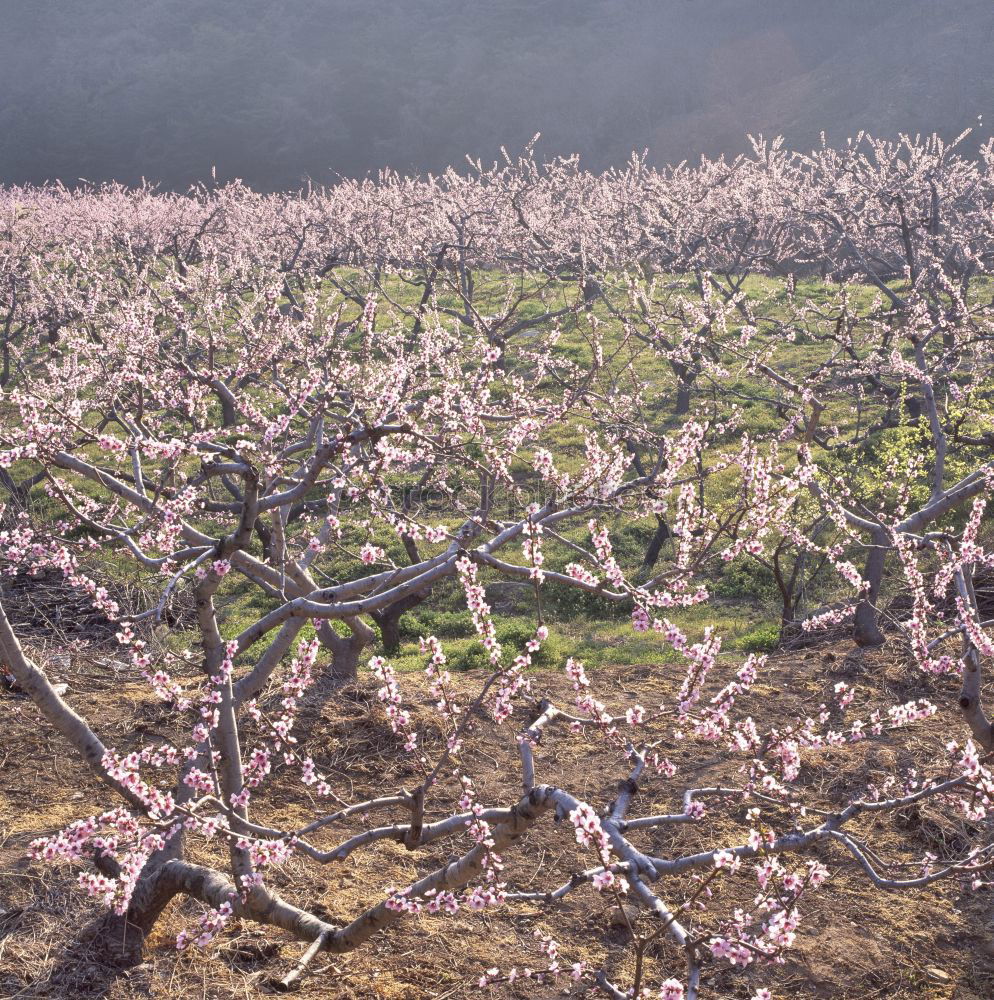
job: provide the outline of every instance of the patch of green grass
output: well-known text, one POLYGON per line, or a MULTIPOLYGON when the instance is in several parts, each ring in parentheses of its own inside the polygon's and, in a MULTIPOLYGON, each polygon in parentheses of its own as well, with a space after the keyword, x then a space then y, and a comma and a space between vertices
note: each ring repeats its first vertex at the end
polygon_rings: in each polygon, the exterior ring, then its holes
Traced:
POLYGON ((731 648, 735 650, 749 653, 756 652, 771 652, 777 648, 780 640, 781 629, 779 623, 764 623, 757 626, 749 632, 733 640, 730 644, 731 648))

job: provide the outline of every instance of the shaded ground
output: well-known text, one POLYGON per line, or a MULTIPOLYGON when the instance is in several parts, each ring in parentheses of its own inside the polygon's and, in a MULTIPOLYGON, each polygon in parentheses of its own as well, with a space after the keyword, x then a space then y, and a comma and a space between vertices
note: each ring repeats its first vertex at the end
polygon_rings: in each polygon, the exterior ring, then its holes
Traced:
MULTIPOLYGON (((303 947, 278 932, 233 923, 208 952, 175 952, 175 934, 195 923, 200 908, 187 901, 174 901, 148 943, 144 964, 124 971, 115 965, 97 909, 75 886, 75 873, 28 860, 27 844, 110 801, 89 777, 79 777, 60 740, 50 733, 26 698, 0 690, 0 997, 201 999, 266 995, 299 958, 303 947)), ((706 997, 747 997, 760 985, 769 985, 777 998, 935 997, 977 1000, 994 995, 994 899, 986 892, 966 896, 954 882, 900 895, 874 891, 846 857, 830 848, 818 854, 833 873, 829 885, 806 901, 798 945, 781 968, 735 972, 716 962, 705 967, 706 997)), ((560 941, 564 960, 602 962, 621 980, 630 969, 626 930, 594 891, 581 889, 553 911, 534 904, 451 918, 422 917, 407 920, 352 954, 318 959, 297 994, 303 998, 376 998, 451 1000, 480 994, 474 983, 487 966, 542 966, 534 932, 551 933, 560 941)), ((841 645, 779 656, 742 708, 766 726, 795 712, 812 713, 841 678, 858 686, 857 714, 927 694, 940 706, 940 715, 926 724, 848 748, 806 756, 800 783, 812 805, 838 804, 867 783, 937 759, 947 738, 964 738, 949 681, 930 687, 891 652, 854 660, 841 645)), ((368 681, 323 705, 312 699, 300 721, 316 761, 344 796, 362 798, 382 788, 413 784, 414 774, 400 752, 368 681)), ((172 737, 173 719, 128 669, 83 644, 33 651, 52 665, 53 679, 69 684, 69 700, 94 721, 108 746, 124 749, 133 727, 135 739, 156 742, 172 737)), ((395 844, 319 869, 294 859, 270 880, 281 893, 333 921, 348 921, 392 885, 404 885, 463 848, 453 841, 414 854, 395 844)), ((599 807, 608 803, 625 768, 592 740, 557 731, 537 753, 539 780, 563 785, 599 807)), ((928 806, 869 821, 860 830, 886 858, 909 860, 929 850, 941 856, 966 842, 961 823, 928 806)), ((546 820, 507 859, 511 888, 552 888, 592 861, 579 853, 570 832, 546 820)), ((663 748, 680 769, 675 779, 648 781, 636 803, 636 812, 677 811, 684 784, 734 783, 739 764, 676 745, 663 748)), ((646 706, 671 697, 681 678, 674 667, 601 667, 592 676, 598 696, 615 708, 637 698, 646 706)), ((653 833, 640 842, 660 854, 679 854, 743 841, 744 807, 713 811, 702 822, 653 833)), ((486 801, 506 804, 516 796, 518 774, 512 744, 482 731, 468 746, 467 759, 486 801)), ((262 815, 287 827, 320 814, 288 782, 276 778, 262 815)), ((755 882, 745 878, 728 881, 716 913, 750 903, 755 882)), ((650 954, 655 981, 681 971, 680 957, 666 944, 650 954)), ((494 996, 528 998, 562 995, 564 989, 521 983, 494 988, 494 996)), ((430 724, 426 699, 416 674, 401 677, 418 719, 430 724)), ((565 705, 571 700, 565 677, 549 673, 535 677, 565 705)), ((677 880, 659 891, 677 902, 691 883, 677 880)), ((466 692, 478 686, 482 674, 470 671, 456 677, 466 692)), ((349 834, 373 823, 359 818, 348 829, 349 834)), ((321 843, 330 845, 346 835, 344 827, 321 843)), ((523 712, 512 721, 516 730, 527 719, 523 712)))

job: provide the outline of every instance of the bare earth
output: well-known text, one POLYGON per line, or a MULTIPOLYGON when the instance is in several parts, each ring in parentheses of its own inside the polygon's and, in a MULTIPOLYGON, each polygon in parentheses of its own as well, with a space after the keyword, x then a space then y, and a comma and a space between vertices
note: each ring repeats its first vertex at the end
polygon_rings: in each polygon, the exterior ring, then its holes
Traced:
MULTIPOLYGON (((174 950, 176 932, 195 923, 199 908, 188 901, 173 903, 147 944, 144 964, 125 969, 114 961, 113 944, 101 940, 101 911, 75 886, 75 873, 27 859, 28 843, 110 803, 106 789, 75 768, 59 738, 51 734, 26 697, 2 690, 0 713, 0 998, 163 998, 191 1000, 265 995, 299 958, 304 946, 274 931, 234 923, 210 945, 210 956, 174 950)), ((806 899, 798 945, 781 967, 736 971, 717 961, 706 964, 704 997, 745 997, 764 984, 779 998, 949 998, 973 1000, 994 996, 994 899, 989 891, 970 894, 951 881, 920 891, 889 893, 873 890, 849 858, 827 847, 819 855, 833 873, 828 885, 806 899)), ((565 961, 604 962, 615 981, 625 982, 631 961, 627 928, 605 898, 588 888, 572 893, 556 910, 520 904, 485 914, 410 918, 353 954, 316 960, 301 985, 300 998, 453 999, 481 995, 474 982, 490 965, 542 967, 535 930, 555 935, 565 961), (606 938, 593 930, 611 924, 606 938)), ((861 785, 914 765, 926 769, 949 738, 963 739, 952 681, 929 685, 892 650, 854 659, 842 645, 781 655, 741 707, 761 724, 816 710, 840 678, 858 686, 854 710, 929 696, 941 709, 930 722, 849 747, 808 756, 798 783, 813 806, 838 805, 861 785)), ((390 730, 368 679, 331 702, 312 699, 299 720, 320 770, 338 779, 337 791, 359 799, 413 781, 414 773, 390 730)), ((386 886, 404 886, 463 847, 438 843, 419 853, 391 843, 322 869, 293 860, 270 880, 282 894, 332 921, 346 921, 380 898, 386 886)), ((52 679, 69 684, 68 700, 93 719, 106 745, 125 749, 128 732, 149 743, 170 739, 175 720, 139 679, 109 667, 105 652, 81 644, 53 661, 52 679)), ((560 783, 599 808, 609 803, 625 768, 619 759, 613 771, 592 739, 558 731, 536 752, 538 781, 560 783)), ((517 849, 508 870, 512 888, 553 888, 589 864, 566 829, 545 820, 517 849)), ((902 861, 901 844, 920 855, 955 850, 961 830, 928 807, 868 820, 858 829, 884 858, 902 861)), ((636 812, 677 811, 685 785, 735 784, 738 763, 705 758, 675 745, 664 750, 680 768, 674 780, 649 780, 636 801, 636 812)), ((713 810, 703 821, 652 832, 644 843, 653 853, 671 856, 744 840, 744 805, 713 810)), ((512 739, 502 742, 485 734, 469 743, 466 755, 484 801, 505 804, 517 797, 517 763, 512 739)), ((646 706, 671 697, 680 677, 675 667, 602 668, 592 674, 595 691, 611 708, 612 694, 635 693, 646 706)), ((266 802, 285 826, 317 815, 275 778, 266 802)), ((556 987, 523 982, 492 988, 492 996, 534 998, 586 993, 564 980, 556 987)), ((742 876, 721 888, 716 913, 748 903, 756 883, 742 876)), ((433 725, 419 674, 400 677, 418 721, 433 725)), ((653 982, 682 971, 682 959, 664 943, 652 953, 653 982)), ((565 676, 542 674, 536 678, 566 705, 572 698, 565 676)), ((658 889, 669 902, 679 902, 691 883, 678 880, 658 889)), ((360 818, 325 836, 328 846, 371 821, 360 818)), ((456 679, 468 692, 479 685, 480 675, 465 672, 456 679)), ((38 660, 65 651, 33 648, 38 660)), ((512 720, 515 730, 528 720, 523 710, 512 720)))

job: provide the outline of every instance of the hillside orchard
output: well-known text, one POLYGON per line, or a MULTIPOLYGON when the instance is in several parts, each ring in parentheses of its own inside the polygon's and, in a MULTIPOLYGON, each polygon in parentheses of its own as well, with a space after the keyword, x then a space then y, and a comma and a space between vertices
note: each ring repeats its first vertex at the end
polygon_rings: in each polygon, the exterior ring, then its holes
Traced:
POLYGON ((982 893, 991 879, 994 732, 984 707, 983 669, 994 653, 982 583, 994 576, 988 504, 994 483, 994 148, 968 161, 936 139, 888 143, 865 138, 803 156, 760 141, 751 157, 655 171, 639 160, 601 175, 525 157, 421 180, 396 176, 268 197, 237 184, 172 196, 149 189, 10 189, 0 192, 0 495, 0 564, 9 582, 57 576, 106 620, 117 651, 168 710, 170 740, 137 730, 110 747, 30 649, 33 636, 0 610, 0 654, 14 699, 28 698, 60 738, 68 774, 88 768, 108 793, 29 846, 108 908, 108 927, 136 956, 175 896, 202 904, 174 945, 203 951, 237 921, 300 941, 297 963, 280 974, 287 989, 307 978, 317 957, 391 940, 403 923, 481 910, 498 922, 525 905, 556 915, 577 896, 595 896, 629 925, 627 952, 592 961, 541 935, 542 962, 517 955, 477 972, 480 995, 502 995, 523 980, 614 997, 705 997, 709 967, 748 967, 755 998, 798 934, 809 897, 833 894, 831 871, 848 870, 881 893, 914 892, 943 879, 982 893), (885 643, 901 652, 917 696, 895 703, 872 676, 839 681, 824 700, 759 721, 745 706, 777 657, 728 642, 709 617, 714 595, 736 571, 771 580, 778 641, 798 645, 842 636, 856 657, 885 643), (303 705, 333 702, 372 676, 374 705, 410 778, 360 798, 296 724, 303 705), (314 873, 402 845, 418 873, 408 884, 365 886, 370 903, 341 923, 276 890, 273 876, 291 861, 314 873), (614 690, 556 634, 581 614, 622 620, 632 641, 653 641, 670 696, 614 690), (944 717, 944 739, 922 727, 931 763, 827 798, 803 762, 832 751, 835 759, 944 717), (396 665, 412 613, 462 606, 478 641, 470 685, 454 672, 446 639, 424 630, 411 651, 423 680, 396 665), (941 853, 881 854, 873 834, 926 803, 964 832, 941 853), (593 740, 617 791, 600 799, 543 773, 549 746, 593 740), (563 885, 534 881, 516 846, 551 824, 575 872, 563 885), (519 766, 486 782, 467 746, 483 733, 503 744, 519 766), (673 758, 725 761, 735 782, 702 788, 673 758), (308 821, 289 820, 269 797, 275 782, 292 788, 308 821), (705 850, 681 851, 678 830, 696 825, 717 831, 705 850), (499 595, 516 594, 518 629, 503 627, 499 595), (644 801, 672 802, 668 812, 645 812, 644 801))

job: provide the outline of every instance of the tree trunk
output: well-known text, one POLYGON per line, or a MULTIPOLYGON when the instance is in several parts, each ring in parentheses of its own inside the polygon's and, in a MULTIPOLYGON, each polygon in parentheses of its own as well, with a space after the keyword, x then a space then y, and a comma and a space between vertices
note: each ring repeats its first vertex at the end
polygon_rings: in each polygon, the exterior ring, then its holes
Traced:
POLYGON ((256 518, 254 525, 254 530, 262 546, 262 556, 264 561, 270 561, 273 555, 272 546, 273 539, 271 529, 263 522, 261 518, 256 518))
POLYGON ((886 534, 876 531, 871 538, 872 546, 867 557, 863 577, 870 586, 857 605, 855 611, 853 638, 858 647, 883 645, 885 638, 879 626, 876 605, 882 581, 888 546, 888 540, 886 534))
MULTIPOLYGON (((402 615, 422 603, 432 593, 429 586, 425 591, 411 593, 381 610, 372 612, 371 616, 380 629, 383 648, 388 655, 396 655, 400 650, 401 642, 399 626, 399 620, 402 615)), ((409 534, 405 533, 400 536, 412 566, 421 560, 417 542, 409 534)), ((405 513, 407 509, 408 498, 405 497, 405 513)))
POLYGON ((322 645, 332 652, 332 661, 326 676, 336 685, 349 683, 355 680, 357 676, 359 657, 364 649, 373 642, 375 634, 369 626, 357 619, 350 619, 347 623, 351 630, 351 635, 345 637, 339 636, 330 622, 325 622, 318 631, 318 638, 322 645))
POLYGON ((672 534, 666 522, 662 517, 657 515, 657 529, 647 548, 643 561, 643 567, 646 569, 651 569, 655 566, 664 542, 673 535, 672 534))
POLYGON ((788 540, 784 539, 779 544, 774 552, 772 563, 772 569, 774 577, 781 599, 781 630, 782 634, 796 625, 796 617, 800 594, 796 587, 798 575, 803 572, 806 556, 805 551, 795 554, 792 571, 787 578, 784 573, 781 558, 788 540))
POLYGON ((791 597, 787 596, 782 596, 781 621, 781 627, 782 631, 790 628, 796 624, 795 617, 795 606, 791 597))
POLYGON ((166 907, 176 894, 176 889, 167 878, 163 877, 163 866, 160 862, 148 873, 143 872, 132 895, 127 913, 127 931, 129 935, 136 932, 139 939, 136 943, 139 950, 143 939, 148 935, 166 907))
POLYGON ((400 613, 395 614, 385 614, 380 617, 377 623, 380 627, 382 644, 385 654, 394 655, 398 653, 401 645, 399 625, 400 613))
POLYGON ((676 376, 676 409, 673 414, 678 417, 686 416, 690 411, 690 392, 694 384, 694 374, 687 365, 671 361, 670 363, 676 376))
POLYGON ((428 593, 421 594, 413 593, 393 603, 380 611, 373 612, 372 617, 379 627, 381 632, 381 639, 384 651, 389 655, 396 655, 400 650, 401 642, 399 626, 399 620, 402 615, 420 604, 426 599, 428 593))
POLYGON ((224 396, 220 396, 220 401, 222 412, 222 426, 226 428, 234 426, 237 422, 237 415, 234 400, 224 396))

